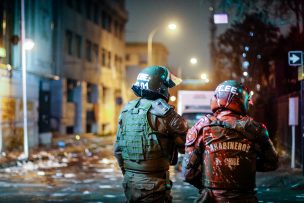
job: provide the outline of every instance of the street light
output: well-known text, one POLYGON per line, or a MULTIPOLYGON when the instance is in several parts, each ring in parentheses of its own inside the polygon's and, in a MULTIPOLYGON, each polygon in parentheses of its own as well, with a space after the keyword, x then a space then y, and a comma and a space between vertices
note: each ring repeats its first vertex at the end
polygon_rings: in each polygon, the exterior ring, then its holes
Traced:
POLYGON ((22 82, 23 102, 23 132, 24 140, 23 144, 24 148, 23 158, 27 160, 29 155, 28 135, 27 128, 28 130, 27 119, 27 94, 26 83, 27 85, 26 78, 26 62, 26 52, 27 50, 31 50, 34 46, 34 42, 30 39, 26 39, 25 36, 25 4, 24 0, 22 0, 21 3, 21 51, 22 71, 22 82))
POLYGON ((193 57, 190 59, 190 63, 194 65, 197 64, 198 61, 197 58, 193 57))
POLYGON ((201 73, 201 78, 202 80, 206 80, 207 78, 207 74, 203 73, 202 75, 201 73))
MULTIPOLYGON (((148 37, 148 51, 147 49, 148 55, 148 65, 152 65, 152 44, 153 38, 156 32, 158 31, 159 27, 154 28, 149 34, 148 37)), ((168 29, 172 30, 176 30, 177 29, 177 25, 175 23, 172 23, 168 24, 168 29)))
POLYGON ((170 101, 175 102, 176 101, 176 97, 174 96, 170 96, 170 101))
POLYGON ((24 43, 24 47, 26 51, 27 49, 28 51, 32 50, 35 45, 34 41, 31 39, 25 39, 24 43))
POLYGON ((169 29, 172 30, 176 30, 177 29, 177 25, 174 23, 170 23, 168 26, 169 29))
POLYGON ((207 74, 203 73, 201 75, 201 79, 206 83, 210 82, 209 81, 207 74))

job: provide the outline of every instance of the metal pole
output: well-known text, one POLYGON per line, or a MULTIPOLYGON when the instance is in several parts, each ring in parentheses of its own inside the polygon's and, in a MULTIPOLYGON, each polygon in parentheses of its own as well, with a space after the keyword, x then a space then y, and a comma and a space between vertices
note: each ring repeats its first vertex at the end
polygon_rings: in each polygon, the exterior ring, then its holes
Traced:
MULTIPOLYGON (((300 104, 301 120, 300 130, 302 137, 302 173, 304 176, 304 81, 302 78, 301 83, 301 97, 300 104)), ((302 73, 303 75, 303 72, 302 73)))
POLYGON ((21 0, 21 49, 22 55, 21 53, 22 67, 22 82, 23 102, 23 122, 24 142, 24 158, 27 159, 28 159, 29 153, 28 145, 27 120, 27 94, 26 83, 27 85, 26 78, 26 50, 24 45, 25 41, 25 9, 24 0, 21 0))
POLYGON ((152 49, 152 44, 153 38, 158 29, 159 28, 157 28, 153 29, 149 34, 148 39, 148 46, 147 44, 148 48, 147 52, 148 54, 148 66, 152 65, 152 54, 153 56, 152 49))
POLYGON ((291 168, 295 168, 295 127, 296 126, 292 125, 292 144, 291 159, 291 168))

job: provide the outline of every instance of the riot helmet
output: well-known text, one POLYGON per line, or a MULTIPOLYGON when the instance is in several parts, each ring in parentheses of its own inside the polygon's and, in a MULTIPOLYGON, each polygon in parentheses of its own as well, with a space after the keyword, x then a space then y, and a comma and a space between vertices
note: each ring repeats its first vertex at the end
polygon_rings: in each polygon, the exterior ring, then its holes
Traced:
POLYGON ((143 98, 152 99, 162 98, 166 100, 167 102, 169 99, 169 93, 168 88, 171 88, 180 84, 182 81, 181 79, 173 75, 166 67, 162 66, 149 66, 145 68, 139 73, 136 81, 131 88, 135 94, 135 95, 143 98))
POLYGON ((227 80, 218 85, 211 100, 211 109, 214 113, 215 112, 219 109, 228 109, 232 111, 236 112, 242 115, 246 115, 248 113, 249 109, 249 104, 251 104, 251 95, 248 90, 243 84, 233 80, 227 80))

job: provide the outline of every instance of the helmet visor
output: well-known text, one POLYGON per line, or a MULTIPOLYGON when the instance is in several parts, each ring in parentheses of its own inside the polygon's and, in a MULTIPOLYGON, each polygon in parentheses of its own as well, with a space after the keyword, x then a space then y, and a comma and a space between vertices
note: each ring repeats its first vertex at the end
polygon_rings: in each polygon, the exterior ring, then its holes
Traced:
POLYGON ((179 78, 171 73, 169 71, 169 73, 166 79, 166 82, 169 88, 171 88, 180 84, 181 84, 182 80, 183 79, 179 78))

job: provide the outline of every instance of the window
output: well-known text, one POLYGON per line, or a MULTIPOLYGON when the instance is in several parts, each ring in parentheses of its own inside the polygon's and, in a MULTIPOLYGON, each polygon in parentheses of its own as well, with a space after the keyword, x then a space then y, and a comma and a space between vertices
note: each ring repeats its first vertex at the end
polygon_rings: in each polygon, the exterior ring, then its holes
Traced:
POLYGON ((92 48, 93 56, 93 63, 98 63, 98 50, 99 48, 97 44, 93 44, 92 48))
POLYGON ((73 134, 74 132, 74 126, 67 126, 66 129, 66 133, 69 134, 73 134))
POLYGON ((87 102, 90 103, 97 103, 98 101, 98 89, 97 85, 91 83, 87 83, 87 102))
POLYGON ((97 90, 97 86, 93 84, 89 83, 87 83, 87 102, 90 103, 97 103, 98 94, 97 90))
POLYGON ((81 46, 82 40, 81 36, 76 34, 75 41, 76 45, 75 43, 76 47, 76 56, 79 58, 81 58, 81 46))
POLYGON ((94 4, 94 19, 93 19, 96 24, 98 24, 98 13, 99 9, 97 4, 94 4))
POLYGON ((115 55, 115 61, 116 71, 120 73, 122 72, 122 58, 117 55, 115 55))
POLYGON ((82 2, 83 1, 77 0, 74 1, 75 8, 78 13, 81 13, 82 8, 81 10, 82 4, 81 6, 82 2))
POLYGON ((91 20, 91 18, 92 14, 90 13, 92 13, 91 10, 91 0, 87 0, 85 4, 86 4, 86 15, 87 19, 91 20))
POLYGON ((88 40, 86 40, 86 60, 90 62, 92 61, 92 43, 88 40))
POLYGON ((125 60, 128 61, 130 60, 130 54, 126 54, 125 56, 125 60))
POLYGON ((118 37, 119 32, 118 31, 118 22, 116 21, 115 20, 113 24, 114 28, 114 32, 113 30, 114 34, 114 36, 118 37))
POLYGON ((103 47, 102 52, 102 64, 101 62, 102 66, 106 66, 106 57, 107 53, 105 49, 103 47))
POLYGON ((147 62, 147 55, 145 54, 140 54, 139 57, 139 63, 142 64, 146 64, 147 62))
POLYGON ((103 104, 106 104, 110 102, 111 100, 111 92, 109 88, 103 87, 102 90, 102 100, 103 104))
POLYGON ((72 32, 68 30, 66 30, 65 37, 65 52, 69 54, 70 55, 72 55, 72 32))
POLYGON ((125 26, 121 25, 119 27, 119 38, 122 39, 123 39, 123 37, 124 31, 123 33, 124 29, 124 27, 125 26))
POLYGON ((115 53, 114 58, 114 64, 115 68, 118 68, 118 61, 119 59, 117 55, 115 53))
POLYGON ((119 65, 119 71, 122 72, 122 57, 119 57, 118 60, 118 65, 119 63, 118 67, 119 65))
POLYGON ((110 33, 112 30, 112 26, 111 28, 112 24, 112 17, 108 15, 107 29, 110 33))
POLYGON ((109 50, 108 55, 108 62, 107 60, 108 63, 107 65, 110 69, 111 67, 111 52, 109 50))
POLYGON ((67 79, 66 84, 67 82, 67 102, 74 102, 74 89, 77 85, 77 82, 76 81, 71 79, 67 79))
POLYGON ((98 12, 99 18, 99 24, 102 28, 103 24, 103 12, 98 12))
POLYGON ((107 14, 104 10, 102 13, 102 27, 103 29, 107 29, 107 14))
POLYGON ((112 19, 110 15, 104 11, 102 13, 102 28, 105 29, 110 32, 112 31, 112 26, 111 28, 112 24, 112 19))
POLYGON ((115 104, 118 105, 122 105, 123 101, 121 94, 121 91, 120 90, 116 90, 115 93, 115 104))

